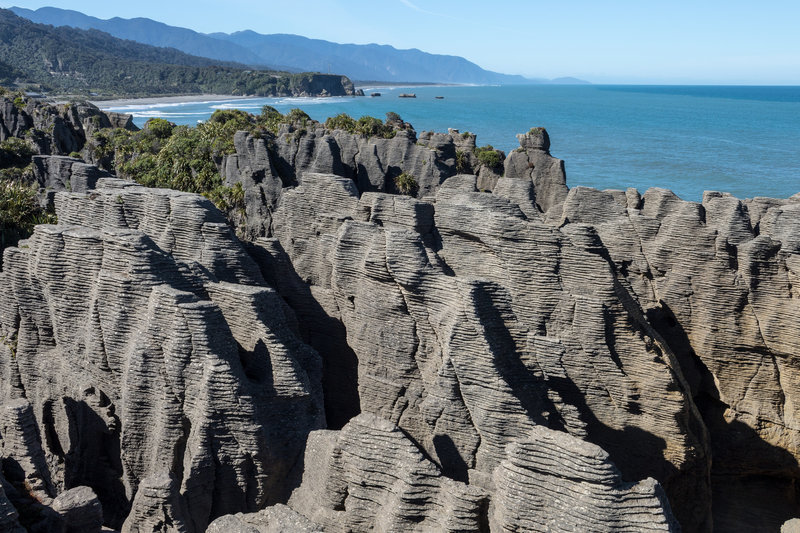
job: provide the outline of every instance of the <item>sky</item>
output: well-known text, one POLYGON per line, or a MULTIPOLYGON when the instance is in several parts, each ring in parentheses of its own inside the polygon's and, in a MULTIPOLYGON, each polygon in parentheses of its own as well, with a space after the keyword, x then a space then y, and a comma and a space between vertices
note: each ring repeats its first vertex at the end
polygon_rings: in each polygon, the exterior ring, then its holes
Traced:
POLYGON ((601 83, 800 85, 800 1, 680 0, 547 0, 457 0, 76 0, 14 1, 0 3, 2 7, 16 6, 34 9, 48 5, 78 11, 104 19, 118 16, 123 18, 144 17, 206 33, 251 30, 261 33, 290 33, 342 43, 376 43, 464 57, 489 70, 538 78, 572 76, 601 83))

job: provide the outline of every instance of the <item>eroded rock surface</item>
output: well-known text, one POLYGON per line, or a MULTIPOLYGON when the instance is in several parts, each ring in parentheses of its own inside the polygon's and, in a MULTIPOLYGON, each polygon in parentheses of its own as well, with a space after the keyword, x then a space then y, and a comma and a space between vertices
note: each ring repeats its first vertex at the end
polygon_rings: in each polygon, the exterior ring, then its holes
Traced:
POLYGON ((220 171, 229 184, 242 183, 247 211, 237 232, 253 242, 240 244, 224 216, 200 196, 138 187, 66 157, 37 158, 37 179, 52 190, 60 224, 38 227, 32 238, 6 251, 0 281, 0 429, 0 451, 10 507, 0 497, 0 517, 13 527, 18 501, 52 518, 53 500, 80 486, 92 487, 102 504, 104 523, 130 531, 188 532, 217 531, 678 531, 774 531, 800 513, 797 400, 800 306, 800 198, 739 200, 720 193, 707 193, 702 203, 682 201, 669 191, 567 189, 563 162, 551 156, 548 132, 537 128, 519 136, 520 147, 505 158, 504 176, 477 163, 473 134, 419 134, 402 122, 391 139, 361 136, 312 124, 307 131, 286 124, 277 136, 256 137, 240 132, 220 171), (398 195, 393 178, 411 172, 418 182, 415 197, 398 195))
POLYGON ((147 189, 106 177, 91 194, 62 193, 56 197, 59 226, 38 226, 33 236, 18 248, 7 249, 0 284, 2 288, 2 395, 6 424, 2 436, 4 453, 15 458, 34 492, 51 496, 81 484, 94 488, 102 502, 106 523, 119 527, 134 506, 125 528, 140 531, 139 516, 168 504, 179 517, 185 508, 186 531, 204 531, 209 520, 225 513, 254 510, 286 497, 288 472, 301 452, 308 431, 324 426, 318 354, 298 340, 285 313, 291 313, 264 282, 257 266, 240 245, 218 211, 199 195, 147 189), (168 473, 175 477, 174 488, 159 481, 168 473))

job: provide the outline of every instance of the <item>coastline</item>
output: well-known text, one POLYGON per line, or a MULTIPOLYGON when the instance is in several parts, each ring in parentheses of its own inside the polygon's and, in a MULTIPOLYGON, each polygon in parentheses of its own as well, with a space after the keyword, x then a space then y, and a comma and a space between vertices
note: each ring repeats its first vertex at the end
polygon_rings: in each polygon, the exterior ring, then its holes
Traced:
POLYGON ((237 100, 255 99, 259 97, 236 95, 204 94, 196 94, 194 95, 153 97, 130 98, 125 98, 106 100, 89 100, 89 102, 102 109, 116 108, 130 106, 153 105, 179 104, 201 102, 216 102, 237 100))

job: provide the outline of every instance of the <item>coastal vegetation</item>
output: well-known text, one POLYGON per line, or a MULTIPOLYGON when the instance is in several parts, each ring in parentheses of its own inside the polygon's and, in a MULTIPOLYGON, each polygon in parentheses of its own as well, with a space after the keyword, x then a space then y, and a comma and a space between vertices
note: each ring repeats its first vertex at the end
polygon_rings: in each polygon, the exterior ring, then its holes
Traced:
POLYGON ((418 190, 418 185, 416 180, 413 175, 404 172, 394 178, 394 182, 395 186, 400 193, 404 195, 412 195, 418 190))
POLYGON ((253 68, 240 64, 192 56, 171 48, 159 48, 116 38, 97 30, 83 30, 67 27, 55 27, 33 23, 6 10, 0 10, 0 82, 38 91, 103 96, 136 96, 178 94, 218 94, 272 96, 311 95, 338 95, 353 94, 352 82, 343 76, 312 73, 292 73, 253 68))
MULTIPOLYGON (((264 106, 258 116, 239 110, 216 110, 208 120, 193 127, 176 125, 161 118, 150 119, 142 130, 134 132, 122 128, 97 130, 92 136, 93 155, 108 169, 114 171, 121 177, 135 181, 149 187, 167 188, 203 194, 224 211, 243 208, 244 196, 240 185, 231 187, 224 184, 219 168, 224 156, 235 153, 234 136, 237 131, 246 131, 258 137, 278 134, 281 129, 296 136, 305 133, 308 128, 319 124, 300 109, 292 109, 284 115, 270 106, 264 106)), ((405 124, 397 113, 389 113, 386 122, 367 116, 355 119, 343 113, 325 121, 325 128, 379 138, 393 138, 396 132, 394 125, 405 124)), ((412 175, 402 174, 394 180, 398 190, 404 194, 412 194, 418 186, 412 175)))
POLYGON ((35 186, 29 185, 2 175, 0 179, 0 266, 2 262, 2 250, 8 247, 17 245, 20 240, 28 237, 32 234, 35 224, 56 223, 55 213, 44 211, 40 206, 37 199, 38 190, 35 186))
POLYGON ((474 148, 474 152, 479 161, 483 164, 492 169, 499 169, 503 164, 503 155, 491 145, 486 145, 486 146, 474 148))
POLYGON ((363 135, 369 137, 379 137, 388 139, 393 138, 396 134, 396 130, 392 123, 396 123, 399 120, 402 124, 402 120, 395 112, 389 112, 385 122, 377 118, 369 116, 364 116, 356 120, 344 113, 328 118, 325 123, 325 128, 336 130, 343 130, 350 133, 363 135))

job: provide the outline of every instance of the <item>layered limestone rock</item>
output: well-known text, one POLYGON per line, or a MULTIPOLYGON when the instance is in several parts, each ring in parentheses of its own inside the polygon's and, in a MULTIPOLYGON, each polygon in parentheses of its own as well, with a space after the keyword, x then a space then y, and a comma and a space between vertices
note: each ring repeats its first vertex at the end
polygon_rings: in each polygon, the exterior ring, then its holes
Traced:
POLYGON ((562 204, 568 192, 565 170, 563 161, 552 157, 549 152, 550 146, 549 136, 544 128, 533 128, 527 133, 517 135, 521 147, 511 152, 504 162, 504 178, 521 179, 533 182, 535 191, 536 205, 541 211, 546 213, 562 204))
POLYGON ((310 434, 305 453, 303 483, 294 492, 287 507, 274 505, 258 513, 223 516, 210 525, 208 532, 337 531, 365 532, 460 531, 680 531, 660 486, 653 478, 637 483, 623 483, 619 472, 602 449, 565 433, 536 426, 525 439, 508 445, 505 458, 493 472, 491 495, 482 489, 447 478, 396 425, 373 415, 361 414, 353 419, 340 431, 315 431, 310 434))
POLYGON ((512 444, 507 448, 507 457, 494 472, 495 491, 492 506, 491 531, 580 531, 609 532, 680 531, 680 527, 671 515, 666 496, 658 483, 651 478, 635 484, 623 482, 620 473, 602 448, 563 433, 536 426, 529 438, 512 444))
POLYGON ((262 510, 257 513, 239 513, 235 515, 226 515, 217 519, 209 525, 205 533, 322 533, 326 531, 301 514, 282 504, 278 504, 262 510))
POLYGON ((504 458, 506 447, 540 425, 561 429, 605 447, 629 481, 652 476, 662 481, 683 519, 710 525, 709 457, 707 435, 677 361, 658 333, 650 327, 630 292, 619 283, 596 235, 587 228, 562 233, 540 219, 530 191, 497 182, 524 207, 508 199, 475 191, 476 177, 462 176, 447 180, 437 194, 435 205, 406 197, 374 193, 358 195, 353 182, 333 175, 305 174, 301 186, 283 194, 272 225, 298 276, 310 284, 318 301, 346 327, 347 343, 356 355, 360 409, 391 421, 407 432, 450 477, 490 487, 492 472, 504 458))
POLYGON ((307 432, 324 426, 318 354, 296 338, 293 315, 265 283, 258 268, 233 235, 220 212, 199 195, 147 189, 104 177, 90 194, 60 193, 56 198, 59 226, 38 226, 30 239, 6 251, 0 285, 4 298, 0 306, 0 325, 4 341, 0 348, 0 396, 4 405, 3 454, 14 459, 34 492, 51 497, 78 485, 90 486, 100 496, 106 523, 118 528, 131 512, 124 528, 136 531, 138 521, 168 506, 185 531, 203 532, 210 519, 230 512, 253 511, 288 497, 288 472, 303 449, 307 432))
POLYGON ((776 530, 787 519, 798 514, 798 498, 793 488, 800 473, 798 441, 797 355, 800 351, 800 334, 795 326, 800 320, 797 286, 800 247, 798 217, 800 205, 796 198, 782 201, 758 198, 744 202, 725 194, 707 192, 701 203, 683 201, 667 190, 653 188, 641 196, 635 191, 600 191, 584 188, 573 188, 565 201, 562 219, 565 228, 590 225, 597 233, 614 264, 620 280, 629 286, 652 324, 669 343, 679 360, 710 434, 713 457, 712 481, 714 488, 715 526, 723 531, 743 527, 776 530), (756 503, 761 510, 757 519, 749 512, 756 503))
POLYGON ((436 466, 426 459, 414 443, 397 427, 372 415, 362 414, 351 420, 341 431, 319 431, 311 433, 306 446, 303 481, 290 500, 288 505, 331 532, 402 531, 477 532, 483 530, 489 498, 483 490, 444 477, 436 466))
MULTIPOLYGON (((567 189, 563 162, 550 155, 548 133, 538 127, 519 137, 520 147, 505 158, 505 176, 479 165, 472 134, 417 134, 400 120, 392 139, 361 136, 309 123, 307 130, 286 124, 277 136, 235 135, 236 152, 221 163, 226 182, 244 186, 247 217, 239 231, 253 242, 241 245, 222 214, 201 196, 139 187, 66 157, 38 157, 34 164, 40 185, 64 191, 54 195, 60 225, 38 227, 32 238, 5 252, 0 284, 0 450, 10 506, 0 496, 0 519, 14 527, 13 504, 61 524, 54 501, 80 486, 92 487, 102 504, 105 523, 129 531, 205 531, 228 531, 677 531, 676 517, 686 531, 774 531, 800 513, 797 393, 800 307, 800 198, 743 200, 708 192, 701 203, 682 201, 669 191, 567 189), (402 171, 416 176, 416 198, 398 195, 393 179, 402 171)), ((7 129, 25 118, 6 109, 7 129)))
MULTIPOLYGON (((360 192, 399 192, 393 180, 402 173, 413 176, 415 183, 414 194, 419 197, 432 196, 445 180, 461 172, 474 170, 479 176, 481 190, 492 190, 499 177, 497 170, 486 167, 475 155, 476 140, 475 135, 450 129, 448 133, 421 132, 418 136, 410 125, 401 122, 397 125, 392 138, 360 135, 341 130, 330 130, 312 122, 305 130, 293 125, 283 125, 277 135, 266 134, 257 136, 238 131, 234 139, 236 153, 225 157, 220 169, 228 185, 241 183, 245 193, 246 219, 241 232, 250 239, 269 235, 272 216, 285 187, 298 185, 306 173, 329 173, 352 180, 360 192)), ((533 133, 520 137, 521 146, 506 162, 506 172, 534 182, 540 192, 539 209, 546 210, 567 195, 563 162, 549 155, 549 139, 546 144, 532 142, 533 133)), ((537 137, 547 139, 547 133, 539 127, 537 137)))
POLYGON ((93 133, 103 128, 119 127, 131 130, 137 130, 130 115, 104 112, 92 104, 84 102, 55 105, 29 98, 16 98, 12 95, 0 96, 0 142, 12 137, 29 138, 37 154, 67 155, 83 150, 93 133))

